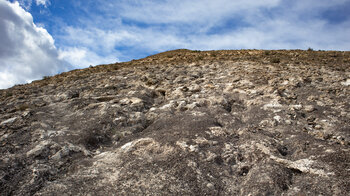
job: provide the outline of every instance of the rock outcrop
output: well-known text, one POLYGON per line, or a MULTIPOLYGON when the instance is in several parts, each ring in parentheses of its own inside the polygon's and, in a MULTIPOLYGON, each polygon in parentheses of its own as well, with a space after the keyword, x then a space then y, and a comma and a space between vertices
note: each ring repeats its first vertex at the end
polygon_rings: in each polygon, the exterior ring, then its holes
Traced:
POLYGON ((203 51, 176 50, 129 62, 98 66, 69 72, 0 91, 0 195, 348 195, 350 191, 350 52, 316 51, 270 51, 250 50, 228 51, 203 51))

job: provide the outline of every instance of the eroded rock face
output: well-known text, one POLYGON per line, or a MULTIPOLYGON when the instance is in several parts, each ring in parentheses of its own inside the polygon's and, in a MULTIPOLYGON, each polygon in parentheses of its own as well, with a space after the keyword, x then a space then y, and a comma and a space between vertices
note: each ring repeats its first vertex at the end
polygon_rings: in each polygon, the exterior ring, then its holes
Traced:
POLYGON ((350 114, 349 110, 350 96, 350 52, 282 51, 219 51, 203 52, 181 50, 173 51, 126 63, 102 66, 66 73, 43 80, 1 91, 0 114, 0 195, 299 195, 347 195, 350 191, 350 114))

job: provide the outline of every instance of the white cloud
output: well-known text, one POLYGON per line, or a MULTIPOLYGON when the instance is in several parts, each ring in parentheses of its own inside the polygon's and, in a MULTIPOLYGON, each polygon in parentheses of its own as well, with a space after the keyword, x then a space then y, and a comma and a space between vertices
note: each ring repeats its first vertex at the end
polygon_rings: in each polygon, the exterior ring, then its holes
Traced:
POLYGON ((30 13, 26 12, 23 8, 20 7, 18 2, 12 3, 4 0, 0 0, 0 80, 0 88, 7 88, 15 84, 30 82, 35 79, 39 79, 46 75, 52 75, 67 69, 67 63, 58 59, 58 54, 52 37, 45 29, 37 26, 33 23, 33 19, 30 13))
MULTIPOLYGON (((115 30, 105 30, 94 27, 77 28, 71 27, 67 30, 64 39, 67 43, 71 43, 76 46, 80 45, 89 48, 90 52, 99 57, 94 60, 103 59, 104 55, 110 55, 115 54, 117 57, 127 59, 140 52, 149 53, 159 52, 171 49, 184 48, 205 50, 224 49, 249 49, 253 48, 260 49, 306 49, 309 47, 316 49, 350 50, 350 40, 347 35, 350 34, 350 23, 342 25, 341 27, 329 25, 324 20, 300 21, 296 22, 281 15, 281 18, 267 19, 262 22, 255 23, 252 20, 251 25, 216 33, 210 34, 203 32, 197 33, 181 28, 173 28, 170 26, 163 28, 143 27, 120 24, 112 28, 115 30), (95 51, 100 51, 101 55, 96 55, 95 51)), ((72 58, 79 61, 67 60, 73 64, 86 64, 83 58, 72 58), (80 61, 85 63, 78 63, 80 61)), ((109 63, 104 61, 100 63, 109 63)), ((97 60, 95 64, 99 64, 97 60)))
POLYGON ((111 6, 100 9, 107 9, 110 13, 117 7, 120 11, 121 16, 127 18, 148 23, 163 23, 167 24, 172 23, 197 23, 206 24, 216 22, 221 20, 224 18, 242 14, 242 13, 253 12, 257 9, 262 8, 269 8, 277 6, 282 0, 267 0, 263 1, 255 0, 218 0, 214 1, 210 0, 176 0, 156 1, 152 0, 134 1, 129 1, 125 0, 121 2, 116 2, 111 6))
POLYGON ((343 6, 349 0, 299 0, 293 1, 271 0, 264 1, 254 0, 219 0, 215 1, 209 0, 168 0, 164 1, 154 0, 133 1, 123 0, 117 2, 108 0, 104 3, 89 4, 90 8, 86 10, 91 17, 81 20, 83 26, 66 29, 64 40, 68 43, 80 44, 92 51, 112 51, 131 56, 141 51, 156 52, 178 48, 203 49, 203 50, 252 48, 263 49, 306 49, 310 47, 317 49, 350 50, 350 39, 348 35, 350 31, 350 20, 345 21, 339 24, 333 24, 322 17, 322 13, 332 8, 343 6), (99 15, 94 14, 97 9, 99 15))
MULTIPOLYGON (((21 6, 22 7, 27 10, 31 10, 30 9, 33 3, 33 0, 16 0, 21 6)), ((38 6, 44 6, 46 8, 51 4, 50 0, 35 0, 35 4, 38 6)))
POLYGON ((59 57, 67 61, 76 67, 82 68, 87 67, 90 65, 104 64, 109 63, 114 63, 119 61, 120 52, 115 49, 116 46, 121 45, 126 42, 132 40, 136 39, 136 37, 130 33, 124 30, 118 31, 112 31, 99 29, 94 27, 88 28, 74 28, 68 26, 64 28, 64 34, 58 37, 61 40, 63 40, 64 44, 59 50, 59 57))
MULTIPOLYGON (((145 55, 172 49, 181 48, 197 49, 204 50, 253 48, 260 49, 306 49, 310 47, 317 49, 350 50, 350 24, 349 17, 335 24, 323 17, 322 13, 330 9, 341 7, 350 0, 297 0, 293 1, 273 0, 262 1, 258 0, 162 0, 145 0, 139 1, 121 0, 117 2, 113 0, 97 1, 90 1, 76 0, 71 4, 78 15, 59 16, 57 26, 60 30, 54 33, 58 48, 58 58, 69 62, 77 68, 83 68, 91 65, 102 64, 142 57, 145 55), (74 22, 69 21, 67 26, 63 21, 67 18, 74 19, 74 22)), ((35 0, 37 5, 49 5, 50 1, 35 0)), ((29 4, 32 0, 20 0, 29 4)))
POLYGON ((24 9, 29 10, 30 10, 30 9, 32 5, 32 0, 19 0, 16 2, 20 2, 19 3, 24 9))
POLYGON ((87 48, 81 47, 82 48, 72 47, 67 47, 59 50, 59 58, 67 61, 71 64, 76 68, 85 68, 91 65, 104 64, 112 63, 117 61, 116 57, 112 55, 106 55, 100 56, 87 48))
POLYGON ((50 4, 50 0, 36 0, 36 4, 37 6, 41 5, 45 7, 49 6, 50 4))
POLYGON ((131 40, 137 38, 129 32, 125 30, 117 30, 113 31, 109 30, 105 30, 98 28, 94 27, 84 28, 74 28, 69 26, 64 29, 65 30, 65 34, 62 38, 66 39, 64 40, 69 40, 69 44, 74 45, 88 46, 94 49, 95 50, 104 50, 104 53, 108 51, 113 50, 114 46, 119 43, 127 40, 131 40))

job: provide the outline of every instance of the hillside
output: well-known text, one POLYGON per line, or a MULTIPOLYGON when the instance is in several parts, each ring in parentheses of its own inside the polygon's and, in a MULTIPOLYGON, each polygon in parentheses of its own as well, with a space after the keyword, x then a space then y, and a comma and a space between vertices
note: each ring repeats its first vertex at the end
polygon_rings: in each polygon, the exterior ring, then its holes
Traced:
POLYGON ((350 191, 350 52, 328 51, 279 50, 275 51, 249 50, 195 51, 182 49, 162 53, 128 62, 97 66, 68 72, 23 85, 18 85, 0 92, 0 195, 250 195, 347 195, 350 191))

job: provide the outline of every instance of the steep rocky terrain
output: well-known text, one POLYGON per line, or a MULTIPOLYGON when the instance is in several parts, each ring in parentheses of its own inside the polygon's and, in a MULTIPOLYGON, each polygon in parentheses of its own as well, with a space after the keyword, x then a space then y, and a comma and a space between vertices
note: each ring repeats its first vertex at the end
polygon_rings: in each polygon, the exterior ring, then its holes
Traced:
POLYGON ((350 52, 285 50, 277 51, 243 50, 233 51, 205 51, 175 50, 128 62, 98 66, 69 72, 0 91, 0 195, 349 195, 350 189, 350 52))

